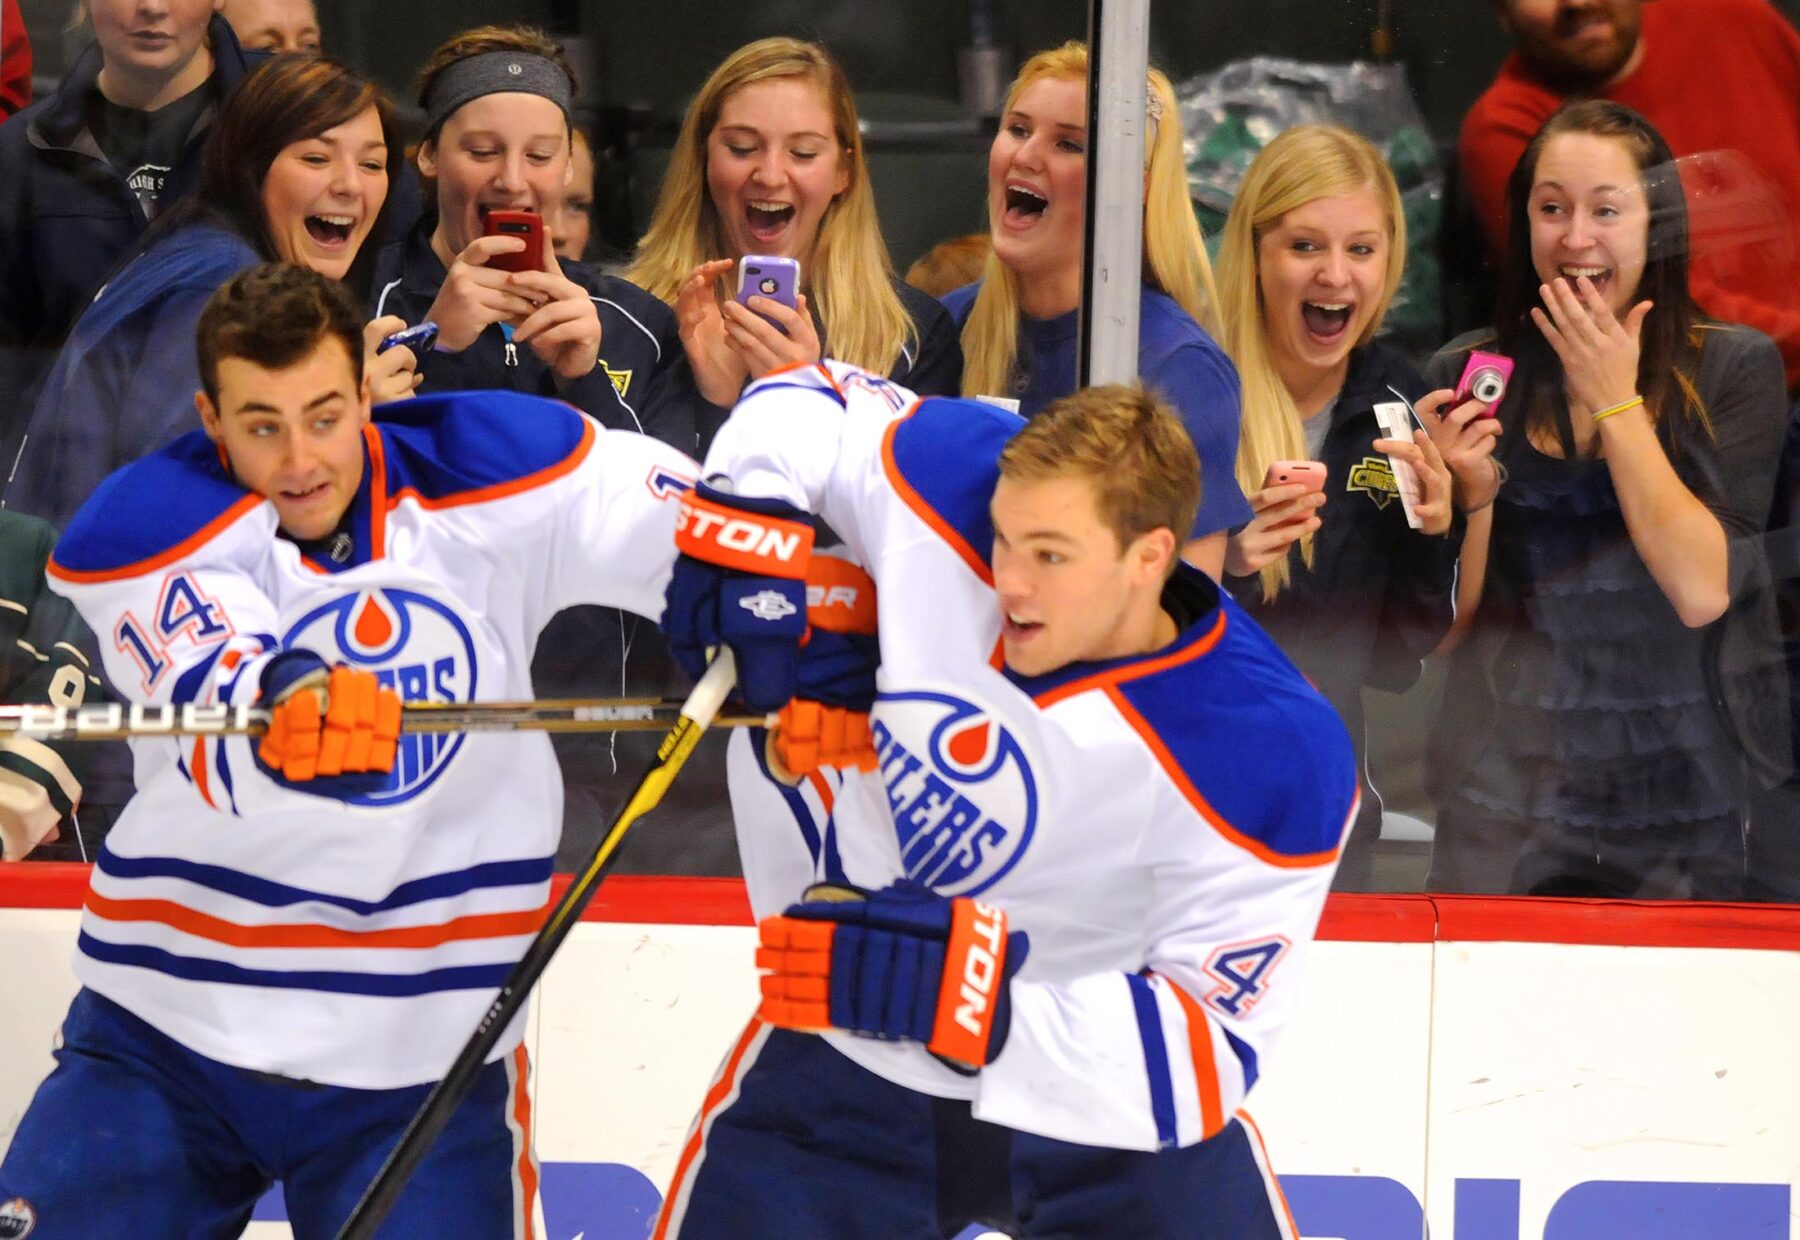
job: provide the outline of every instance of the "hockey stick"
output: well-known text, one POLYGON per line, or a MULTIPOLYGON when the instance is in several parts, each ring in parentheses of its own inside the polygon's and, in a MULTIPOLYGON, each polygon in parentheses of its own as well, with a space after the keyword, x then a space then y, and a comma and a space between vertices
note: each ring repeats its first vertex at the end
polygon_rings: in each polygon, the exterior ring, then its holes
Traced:
POLYGON ((649 769, 504 983, 444 1078, 432 1090, 338 1234, 338 1240, 371 1240, 408 1180, 474 1084, 486 1060, 594 894, 615 857, 620 840, 637 820, 656 806, 718 710, 735 679, 734 657, 722 647, 687 699, 649 769))
MULTIPOLYGON (((0 706, 0 738, 17 734, 41 741, 118 740, 150 737, 260 735, 267 730, 271 711, 251 705, 160 705, 98 703, 86 706, 16 705, 0 706)), ((401 727, 402 734, 534 731, 558 733, 606 731, 659 731, 671 727, 679 717, 683 705, 651 698, 553 699, 529 701, 411 702, 404 705, 401 727)), ((732 715, 714 718, 711 727, 766 726, 765 716, 732 715)))

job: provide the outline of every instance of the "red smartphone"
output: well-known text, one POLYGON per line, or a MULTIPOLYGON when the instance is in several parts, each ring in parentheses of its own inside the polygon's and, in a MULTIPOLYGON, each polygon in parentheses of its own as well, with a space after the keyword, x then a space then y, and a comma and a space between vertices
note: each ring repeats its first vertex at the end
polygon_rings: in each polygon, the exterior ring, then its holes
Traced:
POLYGON ((1325 465, 1321 462, 1307 460, 1303 461, 1274 461, 1267 469, 1263 483, 1263 489, 1281 485, 1300 484, 1304 486, 1303 494, 1317 493, 1324 489, 1327 473, 1325 465))
POLYGON ((487 214, 484 224, 484 235, 516 237, 526 242, 524 251, 495 255, 487 261, 488 267, 513 273, 544 270, 545 229, 542 216, 534 212, 514 210, 493 210, 487 214))

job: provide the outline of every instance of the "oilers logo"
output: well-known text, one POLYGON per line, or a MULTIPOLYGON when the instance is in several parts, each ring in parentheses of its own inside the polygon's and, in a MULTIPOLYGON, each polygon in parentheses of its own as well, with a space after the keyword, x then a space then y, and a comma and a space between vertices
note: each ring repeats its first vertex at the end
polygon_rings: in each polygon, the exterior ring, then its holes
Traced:
POLYGON ((891 808, 905 874, 947 896, 973 896, 985 891, 1007 874, 1022 858, 1035 830, 1039 802, 1033 764, 1016 735, 985 707, 942 691, 881 694, 871 720, 880 773, 891 808))
MULTIPOLYGON (((328 660, 375 671, 379 681, 406 701, 472 701, 477 687, 478 663, 473 639, 464 622, 440 601, 408 590, 391 588, 347 594, 304 615, 284 637, 283 646, 305 646, 328 660)), ((391 787, 350 799, 357 804, 378 806, 406 802, 426 790, 451 763, 464 742, 464 735, 401 735, 391 787)))

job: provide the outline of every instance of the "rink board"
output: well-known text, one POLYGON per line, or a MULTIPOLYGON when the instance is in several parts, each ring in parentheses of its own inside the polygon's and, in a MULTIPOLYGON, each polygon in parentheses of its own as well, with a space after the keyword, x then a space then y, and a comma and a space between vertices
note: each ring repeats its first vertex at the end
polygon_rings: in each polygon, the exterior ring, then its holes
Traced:
MULTIPOLYGON (((1377 1240, 1499 1240, 1800 1240, 1800 910, 1611 902, 1333 896, 1296 1019, 1247 1108, 1267 1140, 1305 1237, 1377 1240)), ((732 881, 618 878, 566 944, 541 986, 528 1035, 536 1064, 537 1132, 548 1240, 640 1240, 671 1175, 707 1081, 754 1006, 751 928, 741 885, 732 881)), ((51 1037, 75 986, 69 967, 86 867, 10 866, 0 873, 0 993, 0 1144, 6 1139, 50 1062, 51 1037)), ((279 1198, 269 1200, 247 1234, 258 1240, 288 1235, 279 1198)))

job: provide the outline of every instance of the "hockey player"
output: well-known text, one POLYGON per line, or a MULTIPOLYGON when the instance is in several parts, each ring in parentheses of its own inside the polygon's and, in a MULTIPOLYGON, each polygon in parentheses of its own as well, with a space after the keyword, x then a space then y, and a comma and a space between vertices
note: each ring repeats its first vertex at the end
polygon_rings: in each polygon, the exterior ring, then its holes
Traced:
MULTIPOLYGON (((139 792, 105 843, 84 910, 75 971, 82 985, 62 1028, 57 1066, 38 1091, 0 1167, 0 1199, 42 1237, 239 1235, 270 1181, 282 1181, 297 1237, 333 1235, 539 925, 558 837, 560 786, 547 736, 524 733, 395 738, 401 701, 527 698, 529 658, 539 630, 557 609, 582 601, 659 615, 679 494, 695 471, 682 453, 634 433, 607 431, 559 403, 497 391, 418 397, 371 419, 357 307, 334 281, 296 267, 264 266, 238 276, 212 299, 199 326, 203 428, 112 476, 70 524, 49 568, 52 583, 104 634, 110 681, 141 702, 274 702, 277 724, 266 739, 144 740, 135 748, 139 792)), ((383 1234, 488 1239, 529 1234, 537 1184, 520 1019, 397 1205, 383 1234)))
MULTIPOLYGON (((694 528, 726 522, 733 511, 818 515, 839 533, 878 587, 880 686, 870 722, 878 769, 813 782, 807 796, 737 770, 732 793, 759 915, 793 874, 794 839, 806 839, 820 883, 760 927, 764 1003, 725 1061, 677 1167, 656 1236, 931 1236, 939 1233, 933 1099, 964 1099, 974 1118, 1010 1130, 1011 1194, 1022 1236, 1259 1238, 1294 1235, 1259 1141, 1238 1109, 1289 1013, 1357 794, 1350 743, 1336 715, 1227 595, 1177 556, 1198 502, 1196 453, 1172 412, 1135 388, 1096 388, 1056 402, 1031 422, 971 401, 912 398, 887 383, 830 361, 753 384, 716 441, 688 514, 664 623, 690 659, 743 592, 694 528)), ((771 573, 767 558, 737 557, 737 571, 771 573)))
MULTIPOLYGON (((100 685, 82 648, 87 642, 86 631, 67 601, 45 589, 44 570, 56 535, 47 523, 21 514, 0 511, 0 702, 79 706, 100 685)), ((0 736, 0 860, 16 861, 44 845, 39 856, 48 856, 66 828, 74 835, 75 811, 82 797, 80 744, 46 743, 22 736, 0 736)), ((56 855, 82 859, 82 842, 70 837, 56 855)))

